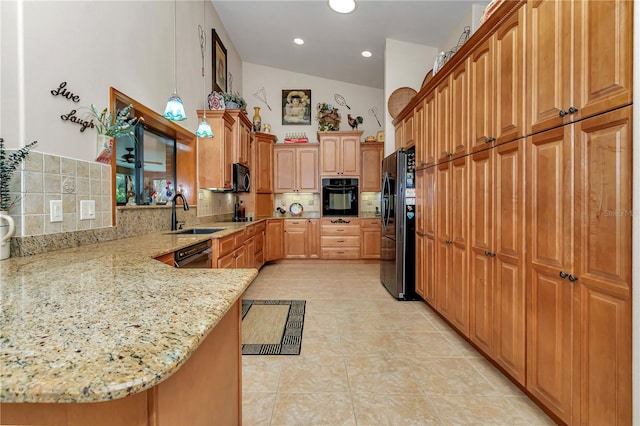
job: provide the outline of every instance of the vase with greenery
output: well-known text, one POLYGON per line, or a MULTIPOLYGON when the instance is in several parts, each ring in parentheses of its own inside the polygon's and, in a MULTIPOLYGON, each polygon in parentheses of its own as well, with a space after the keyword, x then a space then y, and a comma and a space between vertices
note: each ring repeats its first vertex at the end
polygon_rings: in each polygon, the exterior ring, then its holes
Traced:
POLYGON ((97 156, 96 161, 102 163, 109 164, 111 159, 111 155, 116 138, 124 136, 135 136, 135 127, 142 118, 136 117, 130 117, 130 113, 133 108, 133 104, 130 104, 114 114, 106 108, 100 111, 98 111, 95 105, 91 104, 88 115, 97 131, 97 156))
POLYGON ((238 92, 230 93, 225 92, 223 95, 225 102, 226 109, 236 109, 245 110, 247 105, 244 99, 238 92))
POLYGON ((37 142, 37 140, 9 154, 6 153, 4 145, 4 139, 0 138, 0 260, 7 259, 10 255, 10 246, 9 242, 15 231, 15 225, 13 220, 8 214, 9 210, 17 200, 10 195, 10 185, 13 173, 27 156, 30 150, 37 142))

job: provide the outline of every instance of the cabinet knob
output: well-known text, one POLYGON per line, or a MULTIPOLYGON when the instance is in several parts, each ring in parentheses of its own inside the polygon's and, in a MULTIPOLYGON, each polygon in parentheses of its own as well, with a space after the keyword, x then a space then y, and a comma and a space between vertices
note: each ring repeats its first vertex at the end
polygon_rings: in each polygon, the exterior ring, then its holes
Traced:
POLYGON ((495 141, 497 139, 494 137, 489 137, 485 139, 485 143, 490 143, 495 141))
POLYGON ((578 109, 572 106, 568 109, 568 113, 571 114, 573 114, 578 111, 578 109))
POLYGON ((573 275, 569 275, 568 277, 571 282, 574 282, 578 280, 578 277, 573 275))
POLYGON ((560 271, 559 276, 564 279, 565 278, 569 275, 566 272, 562 271, 560 271))
POLYGON ((562 117, 566 116, 568 113, 566 111, 562 110, 559 111, 559 116, 562 117))

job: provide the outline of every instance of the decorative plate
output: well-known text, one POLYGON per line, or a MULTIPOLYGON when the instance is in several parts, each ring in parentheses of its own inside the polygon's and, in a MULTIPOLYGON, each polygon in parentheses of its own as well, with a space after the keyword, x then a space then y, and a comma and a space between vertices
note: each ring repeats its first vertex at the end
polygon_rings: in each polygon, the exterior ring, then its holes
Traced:
POLYGON ((301 215, 303 211, 303 206, 299 203, 295 202, 297 203, 292 203, 289 208, 290 213, 295 216, 301 215))

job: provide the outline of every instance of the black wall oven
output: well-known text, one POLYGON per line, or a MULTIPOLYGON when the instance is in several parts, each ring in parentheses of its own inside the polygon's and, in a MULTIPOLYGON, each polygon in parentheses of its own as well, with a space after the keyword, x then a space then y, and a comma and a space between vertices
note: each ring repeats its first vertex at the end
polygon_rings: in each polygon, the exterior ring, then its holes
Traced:
POLYGON ((322 216, 358 216, 358 201, 359 197, 358 184, 358 179, 330 178, 322 178, 322 216))

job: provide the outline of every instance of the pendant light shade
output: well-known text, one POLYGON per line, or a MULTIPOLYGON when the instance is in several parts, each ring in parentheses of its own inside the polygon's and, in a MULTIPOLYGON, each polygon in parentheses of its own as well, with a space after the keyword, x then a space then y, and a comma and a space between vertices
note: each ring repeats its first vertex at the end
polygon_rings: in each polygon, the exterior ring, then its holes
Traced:
POLYGON ((208 138, 212 138, 214 137, 213 133, 209 124, 206 120, 206 112, 202 119, 196 132, 196 136, 203 138, 207 137, 208 138))
POLYGON ((177 93, 177 43, 176 39, 177 23, 177 9, 176 0, 174 0, 174 84, 174 92, 168 99, 163 116, 168 119, 174 121, 181 121, 187 118, 182 100, 177 93))
POLYGON ((174 121, 181 121, 187 119, 185 112, 183 103, 180 97, 175 93, 169 97, 167 103, 163 116, 168 119, 174 121))

